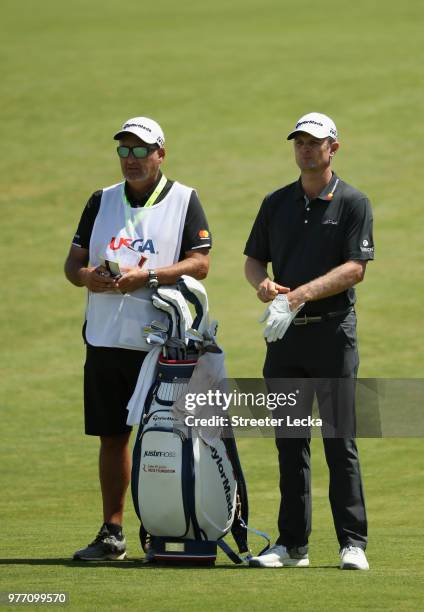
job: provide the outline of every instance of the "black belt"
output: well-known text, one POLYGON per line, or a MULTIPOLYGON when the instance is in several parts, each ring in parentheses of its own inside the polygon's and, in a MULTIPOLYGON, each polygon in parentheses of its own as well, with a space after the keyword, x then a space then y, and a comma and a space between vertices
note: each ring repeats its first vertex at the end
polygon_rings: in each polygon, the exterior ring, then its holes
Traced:
POLYGON ((346 315, 354 309, 351 306, 350 308, 343 310, 325 313, 320 315, 313 315, 309 316, 305 314, 305 315, 298 317, 294 318, 293 325, 298 326, 306 325, 310 323, 319 323, 331 319, 339 317, 346 315))

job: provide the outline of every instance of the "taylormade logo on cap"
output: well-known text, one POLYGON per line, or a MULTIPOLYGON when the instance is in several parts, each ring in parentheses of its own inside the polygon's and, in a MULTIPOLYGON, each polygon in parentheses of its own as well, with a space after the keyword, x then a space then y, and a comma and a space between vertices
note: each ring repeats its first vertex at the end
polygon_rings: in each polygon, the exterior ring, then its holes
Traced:
POLYGON ((310 113, 301 117, 296 124, 295 128, 287 137, 288 140, 293 139, 298 132, 306 132, 317 138, 325 138, 330 137, 336 140, 338 135, 336 126, 330 117, 323 114, 314 112, 315 113, 310 113))
POLYGON ((159 124, 152 119, 145 117, 136 117, 127 120, 123 125, 120 131, 114 135, 114 140, 119 140, 123 133, 133 133, 145 142, 149 144, 157 144, 161 147, 165 144, 165 139, 163 131, 159 124))
POLYGON ((123 125, 123 130, 130 127, 136 127, 147 130, 149 132, 153 131, 147 126, 141 124, 133 123, 127 123, 123 125))

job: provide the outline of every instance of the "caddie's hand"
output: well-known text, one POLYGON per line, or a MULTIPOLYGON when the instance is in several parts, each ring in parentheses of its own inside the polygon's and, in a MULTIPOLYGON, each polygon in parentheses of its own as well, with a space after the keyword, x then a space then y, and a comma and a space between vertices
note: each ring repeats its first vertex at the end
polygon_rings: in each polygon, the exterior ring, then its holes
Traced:
POLYGON ((115 279, 115 287, 122 293, 127 293, 132 292, 142 287, 147 283, 148 277, 148 272, 138 267, 134 267, 124 272, 121 277, 115 279))
POLYGON ((262 302, 266 303, 272 300, 279 294, 283 294, 288 293, 290 289, 272 281, 270 278, 266 278, 259 284, 257 292, 257 296, 262 302))
POLYGON ((102 265, 97 267, 92 267, 82 268, 80 271, 81 279, 84 285, 91 291, 97 293, 110 291, 114 291, 114 282, 106 268, 102 265))
POLYGON ((282 339, 293 319, 304 304, 302 304, 295 309, 291 310, 287 296, 282 294, 279 294, 266 309, 259 322, 266 322, 265 328, 263 333, 264 337, 268 343, 282 339))

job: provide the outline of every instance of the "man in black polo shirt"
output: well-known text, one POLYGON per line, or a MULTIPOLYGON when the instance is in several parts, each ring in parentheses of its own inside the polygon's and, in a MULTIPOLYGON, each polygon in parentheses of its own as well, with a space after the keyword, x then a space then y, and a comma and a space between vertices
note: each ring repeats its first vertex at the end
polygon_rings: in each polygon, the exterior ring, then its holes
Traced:
MULTIPOLYGON (((332 398, 330 412, 342 417, 348 425, 343 435, 343 426, 331 437, 322 437, 330 476, 330 501, 340 549, 340 569, 369 569, 365 551, 367 540, 367 522, 357 449, 354 437, 354 392, 349 380, 356 378, 359 362, 356 340, 355 284, 363 280, 367 261, 374 258, 371 205, 366 196, 340 179, 331 169, 331 161, 339 148, 336 126, 330 118, 320 113, 309 113, 300 119, 287 139, 294 140, 295 160, 301 171, 300 180, 266 195, 255 221, 245 249, 247 278, 263 302, 271 302, 264 315, 267 351, 263 372, 269 383, 276 379, 314 379, 320 410, 324 410, 325 399, 332 398), (273 280, 267 275, 268 262, 272 264, 273 280)), ((309 566, 308 539, 311 527, 310 468, 310 430, 289 436, 286 430, 276 432, 276 442, 279 454, 281 500, 278 524, 279 536, 275 545, 264 554, 251 560, 251 565, 257 567, 309 566)), ((306 401, 309 414, 312 407, 313 393, 309 393, 306 401)))

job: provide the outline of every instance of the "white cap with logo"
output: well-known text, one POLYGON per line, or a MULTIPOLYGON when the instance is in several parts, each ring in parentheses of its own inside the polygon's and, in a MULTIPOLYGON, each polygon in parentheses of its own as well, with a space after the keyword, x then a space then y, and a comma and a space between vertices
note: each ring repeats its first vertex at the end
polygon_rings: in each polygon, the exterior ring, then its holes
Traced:
POLYGON ((114 140, 119 140, 123 133, 132 133, 148 144, 157 144, 161 147, 164 147, 165 139, 163 131, 160 125, 152 119, 145 117, 135 117, 127 120, 122 126, 121 130, 114 135, 114 140))
POLYGON ((312 112, 314 113, 309 113, 301 117, 296 124, 295 129, 288 135, 287 140, 293 139, 298 132, 305 132, 317 138, 325 138, 330 137, 336 140, 338 135, 336 126, 330 117, 320 113, 312 112))

